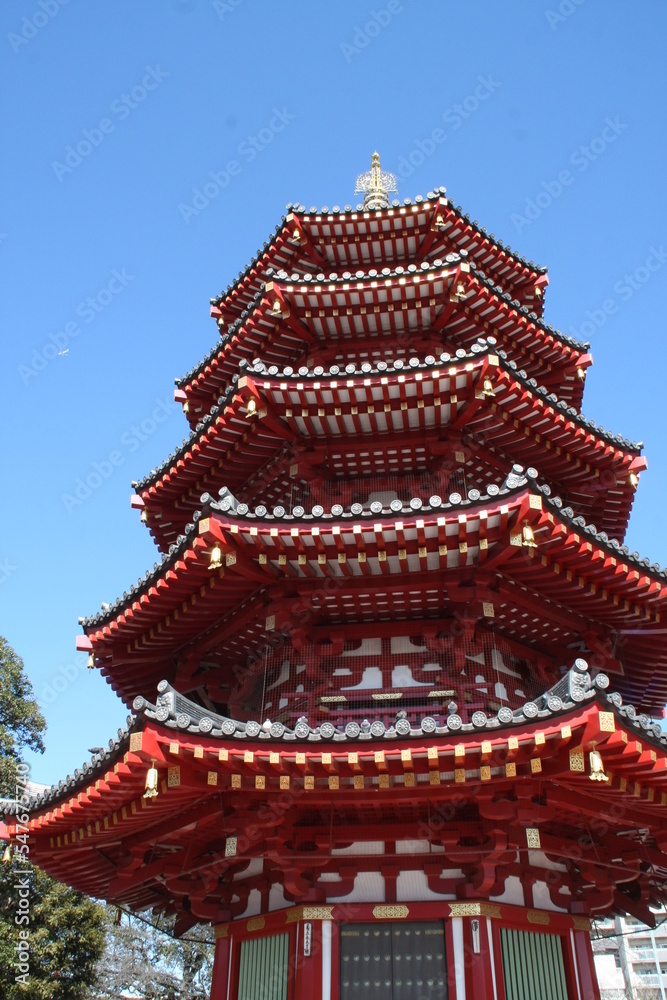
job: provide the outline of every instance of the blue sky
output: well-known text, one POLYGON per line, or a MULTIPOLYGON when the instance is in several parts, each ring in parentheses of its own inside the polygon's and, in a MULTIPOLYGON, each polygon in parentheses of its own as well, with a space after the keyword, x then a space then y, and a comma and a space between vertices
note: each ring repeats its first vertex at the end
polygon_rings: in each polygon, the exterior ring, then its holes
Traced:
POLYGON ((129 504, 132 483, 161 461, 186 435, 185 418, 173 402, 173 379, 190 369, 217 339, 208 299, 230 283, 268 237, 290 201, 321 207, 357 203, 353 184, 377 147, 384 168, 399 174, 399 197, 414 197, 442 184, 466 212, 526 257, 550 266, 545 318, 559 329, 591 341, 595 364, 587 379, 584 411, 604 427, 644 443, 650 469, 642 476, 627 544, 667 565, 664 504, 666 490, 664 305, 667 273, 665 191, 666 6, 657 0, 607 3, 600 0, 453 4, 433 0, 315 3, 310 0, 113 0, 23 0, 0 9, 3 121, 6 149, 0 233, 4 334, 0 567, 0 630, 22 656, 48 720, 47 753, 34 761, 33 779, 51 783, 77 766, 125 721, 126 712, 99 675, 73 649, 79 619, 126 590, 157 559, 153 542, 129 504), (89 495, 76 486, 96 472, 89 495))

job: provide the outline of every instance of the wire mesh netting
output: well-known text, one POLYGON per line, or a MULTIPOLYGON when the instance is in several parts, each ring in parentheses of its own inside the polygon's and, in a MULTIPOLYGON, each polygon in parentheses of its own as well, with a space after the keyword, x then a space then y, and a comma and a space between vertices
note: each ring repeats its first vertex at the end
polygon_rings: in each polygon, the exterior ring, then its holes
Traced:
POLYGON ((396 722, 397 712, 404 712, 414 725, 429 715, 442 725, 451 711, 457 711, 465 723, 478 711, 494 716, 501 707, 518 708, 542 694, 558 675, 549 682, 533 673, 529 665, 513 653, 510 644, 489 630, 457 635, 464 627, 453 621, 451 633, 440 635, 398 635, 345 640, 336 644, 303 644, 297 649, 289 642, 278 648, 267 648, 253 656, 243 676, 243 684, 231 698, 230 711, 246 718, 279 720, 291 726, 302 716, 314 725, 327 720, 343 728, 348 721, 378 720, 389 726, 396 722))

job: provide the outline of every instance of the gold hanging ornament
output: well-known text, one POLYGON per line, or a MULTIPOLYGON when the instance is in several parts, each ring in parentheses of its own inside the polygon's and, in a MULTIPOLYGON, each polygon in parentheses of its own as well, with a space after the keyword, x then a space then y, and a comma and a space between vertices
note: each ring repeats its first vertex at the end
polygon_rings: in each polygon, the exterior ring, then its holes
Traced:
POLYGON ((589 752, 590 780, 608 782, 609 778, 605 772, 602 758, 599 752, 595 749, 589 752))
POLYGON ((446 225, 444 218, 442 214, 438 213, 435 218, 432 228, 433 231, 440 231, 444 230, 446 225))
POLYGON ((88 669, 94 669, 95 667, 95 657, 93 652, 90 652, 87 662, 87 665, 88 669))
POLYGON ((211 551, 210 555, 209 570, 214 570, 220 568, 222 564, 222 552, 219 544, 215 543, 211 551))
POLYGON ((246 410, 246 417, 247 419, 251 418, 256 415, 257 411, 257 404, 255 399, 251 398, 247 403, 246 410))
POLYGON ((141 511, 140 519, 142 523, 147 523, 148 521, 148 512, 146 508, 144 507, 141 511))
POLYGON ((534 532, 527 520, 525 520, 522 531, 522 546, 531 549, 537 548, 534 532))
POLYGON ((143 797, 145 799, 149 799, 156 798, 158 795, 159 776, 155 760, 153 760, 151 766, 146 775, 145 790, 143 797))
POLYGON ((492 381, 488 375, 483 378, 482 396, 490 398, 495 397, 495 392, 492 381))

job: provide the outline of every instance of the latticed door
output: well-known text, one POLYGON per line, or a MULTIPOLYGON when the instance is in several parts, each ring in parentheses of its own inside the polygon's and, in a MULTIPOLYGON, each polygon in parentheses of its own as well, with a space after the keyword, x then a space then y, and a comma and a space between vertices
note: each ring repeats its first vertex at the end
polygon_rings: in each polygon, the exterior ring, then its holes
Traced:
POLYGON ((506 1000, 568 1000, 561 939, 558 935, 531 932, 501 928, 500 935, 506 1000))
POLYGON ((289 949, 289 933, 242 941, 240 956, 239 983, 237 996, 238 1000, 287 1000, 289 949))
POLYGON ((447 984, 444 927, 442 922, 401 922, 387 923, 351 923, 342 925, 340 935, 340 1000, 418 1000, 447 1000, 447 984))

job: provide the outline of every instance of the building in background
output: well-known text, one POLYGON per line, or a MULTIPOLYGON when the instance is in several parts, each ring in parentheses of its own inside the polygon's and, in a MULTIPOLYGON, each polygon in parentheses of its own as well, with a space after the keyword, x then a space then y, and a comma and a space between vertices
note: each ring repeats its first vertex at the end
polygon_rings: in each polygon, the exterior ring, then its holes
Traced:
POLYGON ((618 997, 628 996, 635 1000, 665 1000, 667 996, 667 911, 663 909, 655 912, 656 926, 650 927, 631 917, 618 916, 596 921, 593 943, 596 970, 601 993, 601 1000, 614 1000, 618 997))
MULTIPOLYGON (((134 502, 161 552, 160 562, 116 602, 84 621, 79 646, 135 714, 114 741, 73 776, 33 799, 30 815, 31 856, 56 877, 127 908, 176 912, 179 932, 202 920, 214 924, 217 943, 212 1000, 455 1000, 587 1000, 598 996, 589 931, 591 916, 625 914, 648 921, 666 896, 667 741, 650 717, 667 701, 666 574, 622 545, 640 472, 646 465, 639 445, 601 428, 581 413, 589 350, 544 322, 545 271, 490 236, 439 191, 401 203, 388 197, 395 184, 374 155, 371 171, 358 179, 364 205, 316 209, 295 205, 238 279, 211 304, 220 339, 175 389, 192 430, 184 444, 135 487, 134 502)), ((9 816, 3 834, 15 840, 22 827, 9 816)))

